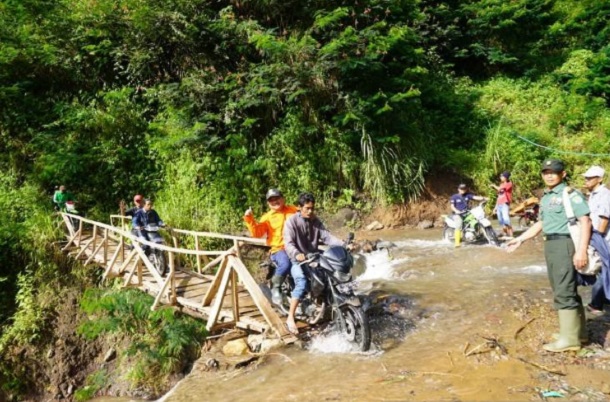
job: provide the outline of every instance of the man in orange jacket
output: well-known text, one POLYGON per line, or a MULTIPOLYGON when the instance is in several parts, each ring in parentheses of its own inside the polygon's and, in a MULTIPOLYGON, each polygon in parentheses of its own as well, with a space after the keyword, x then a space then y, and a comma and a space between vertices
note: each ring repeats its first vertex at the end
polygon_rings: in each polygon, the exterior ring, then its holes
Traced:
POLYGON ((288 218, 298 211, 295 206, 289 206, 285 205, 285 200, 282 193, 277 189, 272 188, 266 193, 266 197, 270 210, 262 216, 259 222, 256 221, 251 208, 245 211, 244 220, 252 236, 259 238, 266 235, 266 244, 271 247, 270 251, 271 259, 276 265, 275 275, 271 278, 272 286, 272 303, 279 305, 282 303, 281 286, 285 278, 290 271, 291 267, 291 263, 289 258, 284 249, 283 231, 284 225, 288 218))

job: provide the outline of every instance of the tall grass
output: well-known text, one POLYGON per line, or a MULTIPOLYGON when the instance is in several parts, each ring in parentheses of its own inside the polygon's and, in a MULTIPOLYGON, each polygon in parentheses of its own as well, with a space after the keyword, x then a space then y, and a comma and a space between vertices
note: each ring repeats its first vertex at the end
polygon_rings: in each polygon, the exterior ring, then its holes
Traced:
POLYGON ((366 129, 362 128, 361 147, 363 158, 362 166, 363 184, 364 190, 369 192, 376 201, 384 205, 388 202, 396 202, 413 201, 417 199, 423 189, 424 183, 424 170, 423 163, 418 161, 415 156, 404 155, 396 145, 382 144, 376 144, 366 129))
POLYGON ((464 175, 472 177, 479 189, 488 188, 489 182, 498 182, 498 175, 504 170, 511 170, 517 199, 531 196, 530 190, 543 187, 540 175, 540 164, 545 158, 552 157, 563 159, 567 164, 568 174, 574 185, 580 188, 584 183, 580 175, 592 164, 607 165, 610 161, 610 110, 601 106, 598 99, 566 91, 549 76, 537 82, 521 79, 495 78, 481 85, 476 89, 480 94, 476 106, 481 114, 488 116, 489 120, 484 146, 481 150, 474 149, 468 152, 469 161, 462 164, 464 175), (524 138, 541 146, 536 146, 518 137, 524 138), (603 154, 594 157, 588 154, 603 154))

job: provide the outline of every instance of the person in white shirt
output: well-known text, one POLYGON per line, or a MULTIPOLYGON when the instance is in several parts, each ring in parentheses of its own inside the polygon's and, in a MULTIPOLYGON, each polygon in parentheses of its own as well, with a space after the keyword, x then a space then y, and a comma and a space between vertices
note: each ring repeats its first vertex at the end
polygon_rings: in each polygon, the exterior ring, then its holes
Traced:
MULTIPOLYGON (((610 246, 609 220, 610 218, 610 190, 605 186, 603 182, 605 171, 602 167, 595 165, 589 168, 583 175, 585 179, 585 187, 590 191, 588 201, 593 230, 598 231, 610 246)), ((592 289, 592 296, 591 301, 587 306, 588 311, 595 315, 601 315, 605 312, 603 310, 604 305, 609 303, 605 296, 600 272, 592 289)))

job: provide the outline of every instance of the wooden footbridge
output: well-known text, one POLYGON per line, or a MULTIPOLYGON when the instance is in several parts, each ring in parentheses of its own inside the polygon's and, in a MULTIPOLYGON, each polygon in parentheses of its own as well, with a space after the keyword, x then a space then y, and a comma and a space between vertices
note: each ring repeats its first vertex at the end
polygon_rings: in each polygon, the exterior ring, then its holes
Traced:
POLYGON ((282 320, 273 308, 240 258, 240 245, 247 244, 264 245, 264 240, 213 233, 171 229, 172 245, 159 245, 132 235, 125 217, 113 214, 109 225, 74 215, 61 213, 66 228, 68 241, 63 250, 84 261, 84 265, 97 264, 104 269, 103 279, 122 278, 124 287, 136 287, 154 296, 153 310, 164 304, 174 306, 183 312, 206 321, 208 330, 212 331, 229 327, 234 327, 279 337, 286 343, 292 343, 297 339, 287 331, 282 320), (160 249, 165 253, 169 268, 167 276, 161 276, 149 260, 144 250, 145 246, 160 249), (213 242, 226 244, 232 242, 231 248, 219 250, 202 250, 200 244, 213 244, 213 242))

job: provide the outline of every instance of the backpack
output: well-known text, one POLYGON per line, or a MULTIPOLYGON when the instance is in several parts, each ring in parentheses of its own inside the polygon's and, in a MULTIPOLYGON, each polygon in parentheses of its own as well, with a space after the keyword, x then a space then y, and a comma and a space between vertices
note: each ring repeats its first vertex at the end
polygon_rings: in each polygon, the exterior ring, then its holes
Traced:
MULTIPOLYGON (((568 195, 573 191, 570 187, 566 187, 563 192, 562 196, 564 208, 568 219, 568 227, 572 240, 577 248, 580 241, 580 223, 574 215, 574 212, 568 195)), ((588 260, 588 265, 577 271, 583 275, 595 275, 601 271, 602 265, 602 261, 601 257, 595 248, 590 243, 587 248, 588 260)))

